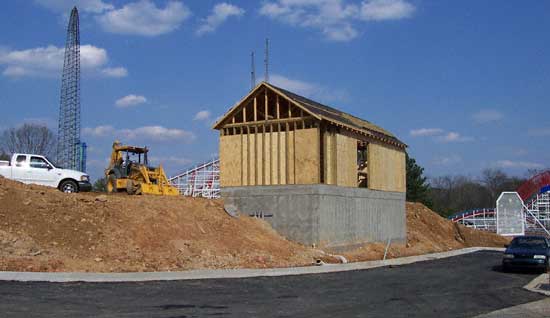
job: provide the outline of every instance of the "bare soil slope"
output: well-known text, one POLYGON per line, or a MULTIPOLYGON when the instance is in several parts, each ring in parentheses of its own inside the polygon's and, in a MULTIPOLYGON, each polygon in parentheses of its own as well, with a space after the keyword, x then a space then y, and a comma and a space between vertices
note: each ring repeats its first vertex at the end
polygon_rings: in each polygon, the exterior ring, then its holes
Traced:
MULTIPOLYGON (((406 202, 407 218, 407 244, 391 244, 387 255, 392 258, 396 257, 418 255, 430 252, 440 252, 468 247, 484 246, 485 247, 502 247, 509 242, 509 238, 504 237, 491 233, 473 229, 454 223, 440 216, 420 203, 406 202)), ((350 261, 359 261, 380 259, 384 256, 385 244, 365 244, 365 245, 353 251, 344 254, 350 261)))
MULTIPOLYGON (((23 184, 0 177, 0 270, 21 271, 92 271, 96 272, 163 271, 205 268, 252 268, 302 266, 309 265, 320 257, 327 262, 339 262, 335 258, 315 249, 291 242, 279 235, 264 221, 247 217, 232 218, 223 211, 222 201, 182 197, 107 195, 95 193, 65 194, 51 188, 23 184)), ((508 240, 495 234, 480 232, 455 225, 419 204, 407 203, 408 244, 392 245, 390 257, 428 253, 471 246, 502 246, 508 240)), ((344 254, 350 261, 381 259, 384 251, 384 244, 366 244, 357 250, 344 254)))
POLYGON ((254 268, 310 265, 315 258, 317 252, 282 238, 261 220, 246 217, 232 218, 223 211, 221 201, 180 197, 102 195, 95 193, 67 195, 51 188, 23 184, 0 177, 0 270, 59 271, 158 271, 203 268, 219 268, 250 267, 254 268))

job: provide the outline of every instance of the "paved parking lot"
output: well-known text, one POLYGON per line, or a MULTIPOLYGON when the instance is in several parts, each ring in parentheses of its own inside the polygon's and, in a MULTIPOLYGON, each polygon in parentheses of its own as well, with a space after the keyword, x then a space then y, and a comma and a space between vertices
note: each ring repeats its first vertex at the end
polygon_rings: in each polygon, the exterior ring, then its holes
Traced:
POLYGON ((336 273, 294 276, 235 279, 220 279, 135 283, 44 283, 0 282, 0 313, 5 317, 153 317, 173 318, 217 316, 228 317, 446 317, 471 317, 504 308, 542 299, 543 296, 523 290, 523 286, 536 277, 536 273, 503 273, 499 271, 501 252, 478 252, 470 254, 443 259, 400 266, 336 273))

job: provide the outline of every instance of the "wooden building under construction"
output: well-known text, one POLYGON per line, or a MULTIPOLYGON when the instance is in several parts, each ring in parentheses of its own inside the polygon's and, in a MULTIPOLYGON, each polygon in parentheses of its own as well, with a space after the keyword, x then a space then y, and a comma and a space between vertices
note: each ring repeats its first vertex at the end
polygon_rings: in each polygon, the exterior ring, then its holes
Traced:
POLYGON ((389 132, 371 123, 264 82, 259 85, 247 96, 231 109, 215 124, 214 128, 220 130, 220 181, 222 187, 269 185, 311 184, 328 184, 349 187, 364 187, 375 190, 405 192, 405 145, 389 132))
MULTIPOLYGON (((339 223, 342 216, 351 217, 350 222, 356 222, 359 214, 374 220, 367 206, 385 203, 387 198, 372 199, 380 195, 372 192, 385 192, 398 201, 397 209, 399 228, 399 239, 404 237, 404 194, 406 190, 405 163, 405 153, 406 145, 389 132, 367 121, 314 101, 268 83, 262 82, 215 123, 214 128, 220 131, 220 181, 224 199, 235 204, 237 209, 252 214, 260 213, 273 215, 271 222, 275 228, 290 238, 306 243, 316 243, 324 240, 333 243, 345 243, 351 241, 376 241, 386 237, 382 234, 362 236, 359 229, 344 229, 349 235, 338 237, 323 235, 322 229, 305 238, 299 232, 310 226, 306 224, 302 229, 288 229, 295 211, 317 206, 319 202, 301 202, 298 194, 303 190, 318 193, 320 201, 332 196, 327 191, 339 192, 338 197, 347 196, 364 199, 357 207, 349 208, 349 202, 343 202, 349 211, 343 212, 342 207, 337 205, 330 211, 319 211, 320 219, 327 213, 339 223), (274 201, 272 191, 278 191, 279 198, 274 201), (288 203, 289 195, 297 204, 288 203), (350 189, 342 194, 341 189, 350 189), (325 191, 323 196, 317 191, 325 191)), ((303 221, 306 216, 296 218, 303 221)), ((379 210, 383 207, 374 207, 379 210)))

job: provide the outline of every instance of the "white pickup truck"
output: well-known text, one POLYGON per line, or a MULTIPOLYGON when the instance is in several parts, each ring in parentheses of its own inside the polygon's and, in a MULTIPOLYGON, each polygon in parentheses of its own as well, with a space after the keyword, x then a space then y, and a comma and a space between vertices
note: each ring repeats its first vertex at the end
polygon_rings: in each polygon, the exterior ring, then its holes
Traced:
POLYGON ((66 193, 70 193, 82 191, 91 191, 92 187, 88 175, 78 171, 58 168, 49 160, 45 156, 30 154, 23 154, 17 153, 12 156, 11 161, 0 161, 0 176, 29 184, 37 184, 47 186, 55 187, 66 193))

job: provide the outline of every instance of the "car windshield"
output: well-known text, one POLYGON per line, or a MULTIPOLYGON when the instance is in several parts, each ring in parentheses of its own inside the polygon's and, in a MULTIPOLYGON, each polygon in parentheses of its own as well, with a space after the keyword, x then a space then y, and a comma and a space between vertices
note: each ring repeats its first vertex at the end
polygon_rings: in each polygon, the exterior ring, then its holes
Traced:
POLYGON ((533 248, 548 248, 545 239, 541 238, 523 238, 519 237, 521 238, 516 238, 511 242, 510 246, 512 247, 533 248))
POLYGON ((54 167, 52 168, 56 168, 58 166, 55 161, 51 160, 49 157, 45 157, 48 162, 54 167))

